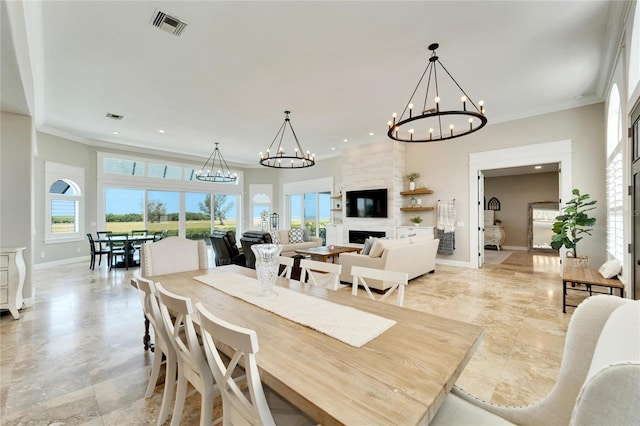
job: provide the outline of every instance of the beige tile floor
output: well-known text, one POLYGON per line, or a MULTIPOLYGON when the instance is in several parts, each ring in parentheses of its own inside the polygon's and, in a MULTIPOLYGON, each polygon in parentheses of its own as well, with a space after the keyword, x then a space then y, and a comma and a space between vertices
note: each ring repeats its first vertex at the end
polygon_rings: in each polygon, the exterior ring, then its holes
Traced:
MULTIPOLYGON (((133 270, 114 270, 109 272, 105 266, 92 272, 83 264, 77 263, 34 271, 35 307, 21 310, 21 320, 14 320, 6 311, 0 317, 0 416, 2 425, 129 425, 154 424, 161 399, 160 387, 152 399, 143 398, 152 358, 142 347, 143 322, 139 297, 128 282, 133 270)), ((536 401, 549 391, 557 375, 570 313, 562 315, 562 299, 558 260, 556 255, 516 252, 500 265, 487 265, 479 270, 438 265, 436 272, 412 281, 406 292, 406 307, 485 326, 485 339, 457 383, 479 397, 501 404, 524 404, 536 401)), ((197 394, 188 401, 183 424, 197 424, 199 415, 197 394)))

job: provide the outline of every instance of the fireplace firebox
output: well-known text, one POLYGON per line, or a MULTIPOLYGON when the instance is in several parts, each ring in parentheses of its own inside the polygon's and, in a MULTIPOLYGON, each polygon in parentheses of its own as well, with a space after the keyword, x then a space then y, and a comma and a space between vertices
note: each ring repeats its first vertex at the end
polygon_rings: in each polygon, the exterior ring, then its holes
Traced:
POLYGON ((354 230, 349 230, 349 243, 360 244, 364 244, 365 240, 370 237, 381 238, 386 236, 386 233, 382 231, 355 230, 354 230))

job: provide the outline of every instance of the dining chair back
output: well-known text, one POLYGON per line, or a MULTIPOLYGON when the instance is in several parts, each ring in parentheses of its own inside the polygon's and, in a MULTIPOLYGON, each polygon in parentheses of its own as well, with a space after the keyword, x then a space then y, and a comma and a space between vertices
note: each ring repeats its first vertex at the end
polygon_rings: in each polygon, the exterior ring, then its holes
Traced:
POLYGON ((147 236, 148 234, 148 230, 146 229, 142 229, 144 230, 132 230, 131 232, 131 236, 147 236))
POLYGON ((114 232, 110 231, 97 231, 96 234, 98 238, 99 241, 100 239, 99 245, 100 249, 108 250, 109 248, 109 244, 105 241, 108 240, 108 236, 114 232))
POLYGON ((386 299, 395 291, 397 291, 396 305, 403 307, 404 301, 404 296, 405 288, 408 283, 408 274, 404 272, 400 272, 376 269, 358 266, 351 266, 351 273, 353 277, 352 290, 352 295, 357 296, 359 286, 361 285, 372 300, 376 300, 367 283, 366 279, 375 279, 385 282, 385 286, 391 285, 377 300, 382 301, 386 299))
POLYGON ((158 415, 157 426, 161 425, 167 421, 175 387, 177 366, 177 356, 174 348, 171 342, 172 336, 168 334, 161 315, 158 301, 153 281, 143 278, 137 270, 134 274, 133 281, 139 291, 144 314, 147 319, 153 328, 155 337, 154 352, 154 357, 150 377, 144 397, 149 399, 153 394, 157 384, 161 371, 161 367, 164 358, 165 365, 164 384, 164 389, 159 416, 158 415))
POLYGON ((307 259, 302 259, 300 262, 301 273, 300 282, 307 282, 315 286, 323 287, 328 289, 337 290, 339 287, 339 278, 341 270, 341 265, 339 264, 329 263, 307 259))
POLYGON ((148 277, 165 274, 208 268, 208 256, 206 244, 203 240, 191 240, 180 237, 168 237, 156 242, 143 244, 141 251, 141 260, 142 276, 148 277))
POLYGON ((113 233, 108 234, 110 255, 110 270, 118 260, 120 258, 124 264, 127 270, 129 266, 130 252, 129 254, 130 247, 128 237, 129 239, 129 235, 125 233, 115 233, 111 232, 113 233))
POLYGON ((173 414, 171 420, 171 426, 180 426, 185 402, 188 382, 201 394, 201 402, 200 425, 211 425, 212 423, 214 397, 220 393, 199 342, 193 321, 194 312, 191 300, 168 291, 162 287, 161 283, 156 283, 156 288, 159 298, 159 306, 163 322, 169 335, 178 359, 178 383, 173 414))
POLYGON ((209 367, 219 385, 223 403, 223 426, 245 424, 256 426, 263 425, 267 426, 276 424, 273 418, 267 402, 261 382, 255 355, 259 351, 256 331, 234 325, 217 317, 204 308, 201 303, 197 303, 196 307, 199 316, 204 347, 209 367), (249 395, 248 399, 233 379, 233 375, 239 365, 243 365, 247 380, 249 395), (230 359, 224 361, 219 353, 215 342, 230 347, 234 352, 230 359))
POLYGON ((587 298, 576 308, 569 323, 559 372, 555 383, 547 395, 537 402, 524 406, 503 406, 484 401, 456 386, 445 399, 431 424, 437 426, 467 424, 499 424, 504 423, 524 425, 558 425, 603 424, 640 424, 640 413, 637 408, 640 404, 640 302, 609 295, 598 295, 587 298))
POLYGON ((279 277, 284 277, 288 279, 291 279, 291 275, 293 268, 295 259, 291 257, 283 256, 279 256, 279 265, 284 266, 284 267, 281 272, 280 270, 279 277))
POLYGON ((102 255, 107 255, 109 261, 110 249, 106 246, 103 248, 101 243, 97 243, 93 238, 92 233, 86 233, 87 237, 89 241, 90 247, 90 264, 89 268, 94 271, 95 267, 95 262, 96 256, 99 256, 98 266, 101 264, 102 255))

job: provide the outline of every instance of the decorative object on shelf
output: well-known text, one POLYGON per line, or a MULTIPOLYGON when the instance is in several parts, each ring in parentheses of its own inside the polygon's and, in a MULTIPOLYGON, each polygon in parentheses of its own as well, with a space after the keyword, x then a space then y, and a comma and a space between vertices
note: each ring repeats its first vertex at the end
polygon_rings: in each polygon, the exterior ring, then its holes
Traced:
POLYGON ((275 212, 270 215, 270 222, 271 230, 277 230, 279 226, 279 215, 275 212))
POLYGON ((418 198, 417 201, 417 206, 422 206, 422 202, 421 198, 418 198))
POLYGON ((284 121, 264 155, 260 151, 260 164, 267 167, 287 169, 302 168, 310 167, 315 165, 315 154, 312 154, 308 151, 304 152, 298 140, 289 118, 290 111, 284 111, 285 115, 284 121), (282 145, 287 125, 291 130, 295 143, 293 150, 293 154, 287 154, 282 145), (272 154, 272 148, 275 148, 275 152, 272 154), (276 141, 278 142, 275 147, 276 141))
POLYGON ((196 180, 222 183, 229 182, 237 182, 237 173, 232 173, 222 155, 218 147, 219 143, 216 141, 214 150, 201 169, 196 172, 196 180))
POLYGON ((415 217, 410 218, 410 221, 415 224, 418 225, 424 220, 419 216, 415 216, 415 217))
POLYGON ((413 195, 410 200, 410 203, 411 207, 416 207, 417 205, 417 200, 413 195))
POLYGON ((416 186, 415 180, 420 177, 420 174, 416 172, 413 172, 406 175, 406 177, 409 181, 409 190, 411 190, 411 191, 415 190, 416 186))
POLYGON ((501 209, 501 205, 499 200, 495 197, 492 197, 489 201, 487 205, 487 210, 493 210, 498 211, 501 209))
POLYGON ((575 197, 567 202, 566 206, 563 208, 564 214, 557 216, 552 229, 554 235, 552 236, 551 247, 556 250, 560 249, 563 246, 572 251, 572 257, 577 258, 576 245, 582 238, 581 234, 591 235, 591 227, 596 223, 596 218, 590 218, 586 212, 595 209, 596 200, 588 201, 591 195, 587 194, 580 194, 579 189, 573 189, 572 193, 575 197))
POLYGON ((261 217, 261 230, 263 231, 267 231, 268 229, 268 224, 267 220, 269 216, 268 212, 265 210, 263 210, 260 215, 261 217))
POLYGON ((410 98, 399 117, 395 111, 392 116, 392 120, 388 122, 388 138, 403 142, 429 142, 447 140, 463 136, 477 131, 487 124, 487 120, 483 101, 479 101, 477 106, 459 84, 442 64, 436 54, 438 43, 429 44, 428 49, 432 51, 428 64, 410 98), (446 102, 441 102, 439 89, 453 90, 457 88, 462 95, 460 99, 461 106, 455 106, 452 93, 446 102), (418 91, 428 71, 425 87, 424 98, 420 97, 418 106, 419 110, 414 114, 413 98, 418 91), (437 64, 449 76, 451 82, 445 79, 437 80, 437 64), (430 95, 429 90, 433 86, 435 93, 430 95), (408 128, 412 124, 421 128, 408 128), (446 118, 445 126, 443 130, 443 122, 446 118), (427 106, 430 101, 435 102, 427 106))

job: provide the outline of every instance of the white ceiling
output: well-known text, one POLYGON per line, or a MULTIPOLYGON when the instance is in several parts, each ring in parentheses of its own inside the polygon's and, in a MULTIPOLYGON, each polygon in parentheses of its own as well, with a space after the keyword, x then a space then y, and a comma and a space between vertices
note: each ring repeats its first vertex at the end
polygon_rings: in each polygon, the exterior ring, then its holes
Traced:
MULTIPOLYGON (((87 1, 47 2, 37 3, 39 13, 30 13, 25 28, 40 28, 29 33, 30 58, 34 81, 38 129, 95 145, 111 143, 207 157, 216 141, 228 162, 257 165, 257 155, 271 143, 284 118, 283 110, 292 110, 291 121, 303 148, 315 152, 318 158, 337 155, 343 147, 387 139, 386 128, 392 112, 402 111, 427 63, 429 43, 438 42, 440 60, 474 100, 485 100, 489 124, 592 103, 603 99, 625 2, 585 1, 347 2, 87 1), (156 8, 188 22, 179 38, 149 24, 156 8), (105 118, 107 112, 126 116, 121 122, 105 118)), ((15 90, 2 90, 2 109, 15 113, 25 103, 15 99, 15 90)), ((2 49, 3 63, 13 49, 3 27, 2 49)))

